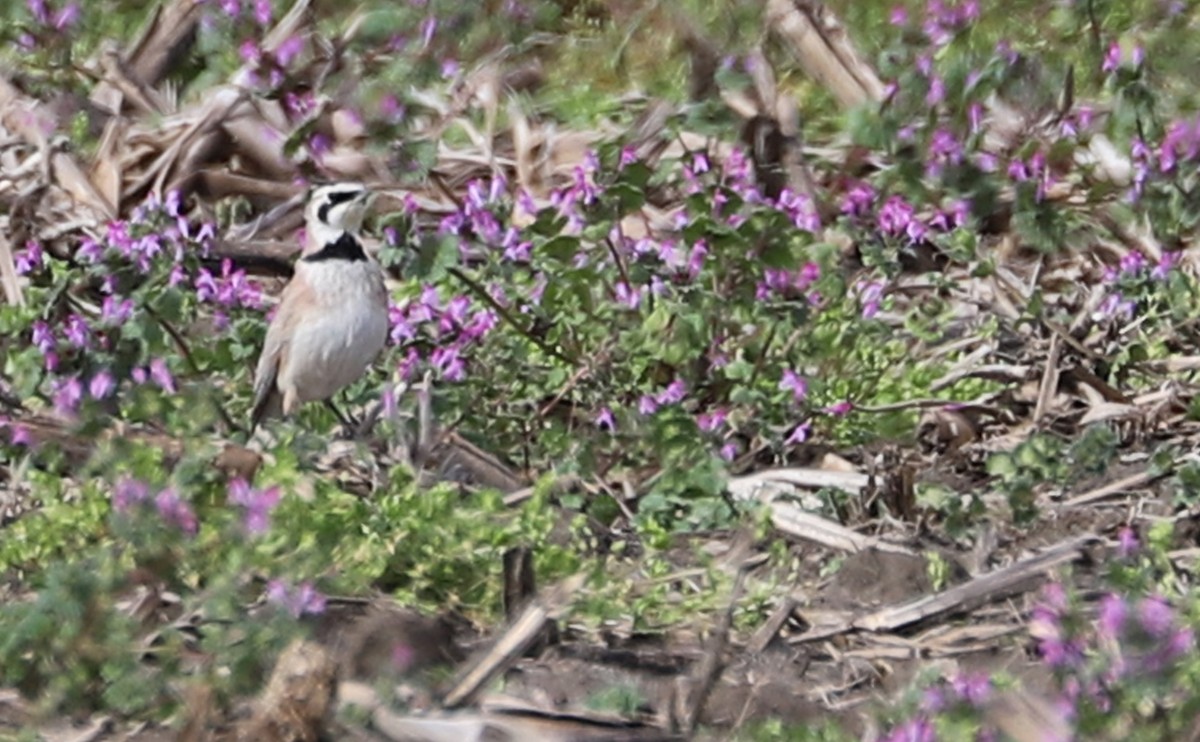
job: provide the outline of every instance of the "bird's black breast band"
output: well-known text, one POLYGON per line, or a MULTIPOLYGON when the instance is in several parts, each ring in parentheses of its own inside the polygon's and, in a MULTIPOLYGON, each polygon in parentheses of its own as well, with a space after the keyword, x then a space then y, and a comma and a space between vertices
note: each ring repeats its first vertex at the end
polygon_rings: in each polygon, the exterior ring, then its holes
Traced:
POLYGON ((316 252, 302 258, 302 260, 309 262, 318 262, 330 260, 365 261, 367 257, 362 245, 356 238, 347 232, 343 232, 336 241, 328 243, 316 252))

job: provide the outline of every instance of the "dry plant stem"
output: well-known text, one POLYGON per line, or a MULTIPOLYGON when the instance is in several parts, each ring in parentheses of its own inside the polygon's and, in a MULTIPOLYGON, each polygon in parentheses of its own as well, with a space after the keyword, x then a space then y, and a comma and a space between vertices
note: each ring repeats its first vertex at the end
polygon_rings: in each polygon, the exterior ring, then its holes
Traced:
POLYGON ((443 707, 456 708, 471 703, 490 681, 512 666, 541 635, 547 624, 558 610, 584 583, 583 576, 575 576, 557 586, 548 597, 531 602, 524 610, 521 615, 484 655, 481 659, 466 671, 459 680, 443 698, 443 707))
POLYGON ((681 721, 681 731, 690 736, 695 731, 705 705, 724 668, 724 654, 727 648, 736 605, 742 594, 748 567, 744 563, 737 571, 729 602, 724 612, 720 615, 711 635, 703 656, 692 674, 692 682, 688 685, 689 691, 684 697, 686 705, 681 721))

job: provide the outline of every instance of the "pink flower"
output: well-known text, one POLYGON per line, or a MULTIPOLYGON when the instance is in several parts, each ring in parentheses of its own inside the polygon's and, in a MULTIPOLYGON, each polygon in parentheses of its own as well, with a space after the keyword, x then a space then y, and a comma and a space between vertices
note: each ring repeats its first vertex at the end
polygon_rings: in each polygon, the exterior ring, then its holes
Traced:
POLYGON ((1104 57, 1101 68, 1103 72, 1112 72, 1117 70, 1120 65, 1121 59, 1121 47, 1117 41, 1113 41, 1108 48, 1104 57))
POLYGON ((278 487, 273 487, 262 490, 252 488, 244 479, 238 478, 229 483, 228 490, 228 502, 242 507, 246 510, 244 524, 247 531, 252 534, 260 534, 266 532, 270 526, 270 517, 271 513, 280 500, 281 495, 278 487))
POLYGON ((52 25, 57 31, 63 31, 76 23, 80 16, 80 7, 78 3, 74 2, 69 2, 55 14, 52 25))
POLYGON ((606 406, 601 408, 595 419, 595 424, 599 428, 611 431, 615 430, 615 422, 612 410, 606 406))
POLYGON ((665 389, 656 396, 655 401, 660 405, 669 405, 676 404, 682 401, 686 395, 687 387, 685 382, 680 379, 676 379, 665 389))
POLYGON ((271 23, 272 17, 272 7, 271 0, 255 0, 253 10, 255 18, 259 25, 266 27, 271 23))
POLYGON ((155 358, 150 362, 149 369, 150 378, 164 391, 170 394, 175 394, 177 390, 174 379, 165 361, 161 358, 155 358))
POLYGON ((283 608, 296 619, 305 614, 321 614, 326 608, 326 598, 309 582, 304 582, 293 589, 280 579, 269 581, 266 596, 268 601, 283 608))
POLYGON ((119 481, 113 491, 112 500, 114 509, 118 512, 126 511, 132 507, 145 501, 149 498, 149 489, 146 484, 138 480, 126 477, 119 481))
POLYGON ((796 426, 785 440, 784 445, 795 445, 806 442, 811 432, 811 424, 807 421, 796 426))
POLYGON ((160 515, 167 523, 176 527, 183 532, 190 535, 195 534, 198 528, 198 521, 190 505, 181 499, 174 489, 168 488, 160 492, 155 499, 155 505, 160 515))
POLYGON ((65 417, 73 417, 77 410, 83 398, 83 385, 77 377, 73 377, 65 381, 58 383, 53 399, 54 406, 57 413, 65 417))
POLYGON ((728 413, 724 408, 718 408, 712 411, 700 414, 697 418, 697 424, 701 431, 708 432, 713 432, 725 424, 728 413))
POLYGON ((89 383, 89 392, 93 399, 102 399, 108 397, 113 392, 116 387, 115 381, 110 373, 106 370, 102 370, 93 376, 89 383))
POLYGON ((779 389, 783 391, 792 391, 794 402, 799 403, 806 398, 808 389, 806 380, 792 369, 785 369, 779 384, 779 389))
POLYGON ((275 51, 275 58, 277 63, 284 68, 288 68, 303 50, 304 41, 302 37, 294 34, 284 41, 275 51))
POLYGON ((16 252, 13 257, 15 269, 18 275, 24 275, 40 269, 44 266, 45 262, 43 249, 40 243, 34 240, 30 240, 26 242, 24 249, 16 252))
POLYGON ((845 400, 834 404, 826 408, 826 412, 832 415, 840 417, 846 416, 853 408, 853 403, 845 400))

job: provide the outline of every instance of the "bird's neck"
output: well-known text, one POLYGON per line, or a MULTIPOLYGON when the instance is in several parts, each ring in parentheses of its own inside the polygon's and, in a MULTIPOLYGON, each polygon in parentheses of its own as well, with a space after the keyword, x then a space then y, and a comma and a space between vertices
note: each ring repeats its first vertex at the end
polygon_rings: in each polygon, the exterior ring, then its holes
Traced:
POLYGON ((304 256, 320 251, 327 245, 334 244, 346 234, 356 237, 353 233, 339 227, 335 227, 323 222, 315 220, 306 225, 306 243, 304 251, 304 256))

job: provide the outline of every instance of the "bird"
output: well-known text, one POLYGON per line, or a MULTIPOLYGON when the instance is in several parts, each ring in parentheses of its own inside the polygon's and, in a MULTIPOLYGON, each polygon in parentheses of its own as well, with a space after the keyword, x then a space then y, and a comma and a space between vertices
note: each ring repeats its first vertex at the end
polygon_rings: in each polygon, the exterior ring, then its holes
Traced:
POLYGON ((305 209, 306 238, 292 278, 282 292, 278 308, 268 328, 254 377, 254 401, 251 414, 251 433, 266 417, 291 416, 302 404, 312 401, 325 401, 345 425, 350 423, 333 407, 331 399, 340 390, 360 378, 383 350, 389 331, 388 301, 383 269, 365 250, 359 234, 372 193, 361 183, 338 183, 315 188, 305 209))

